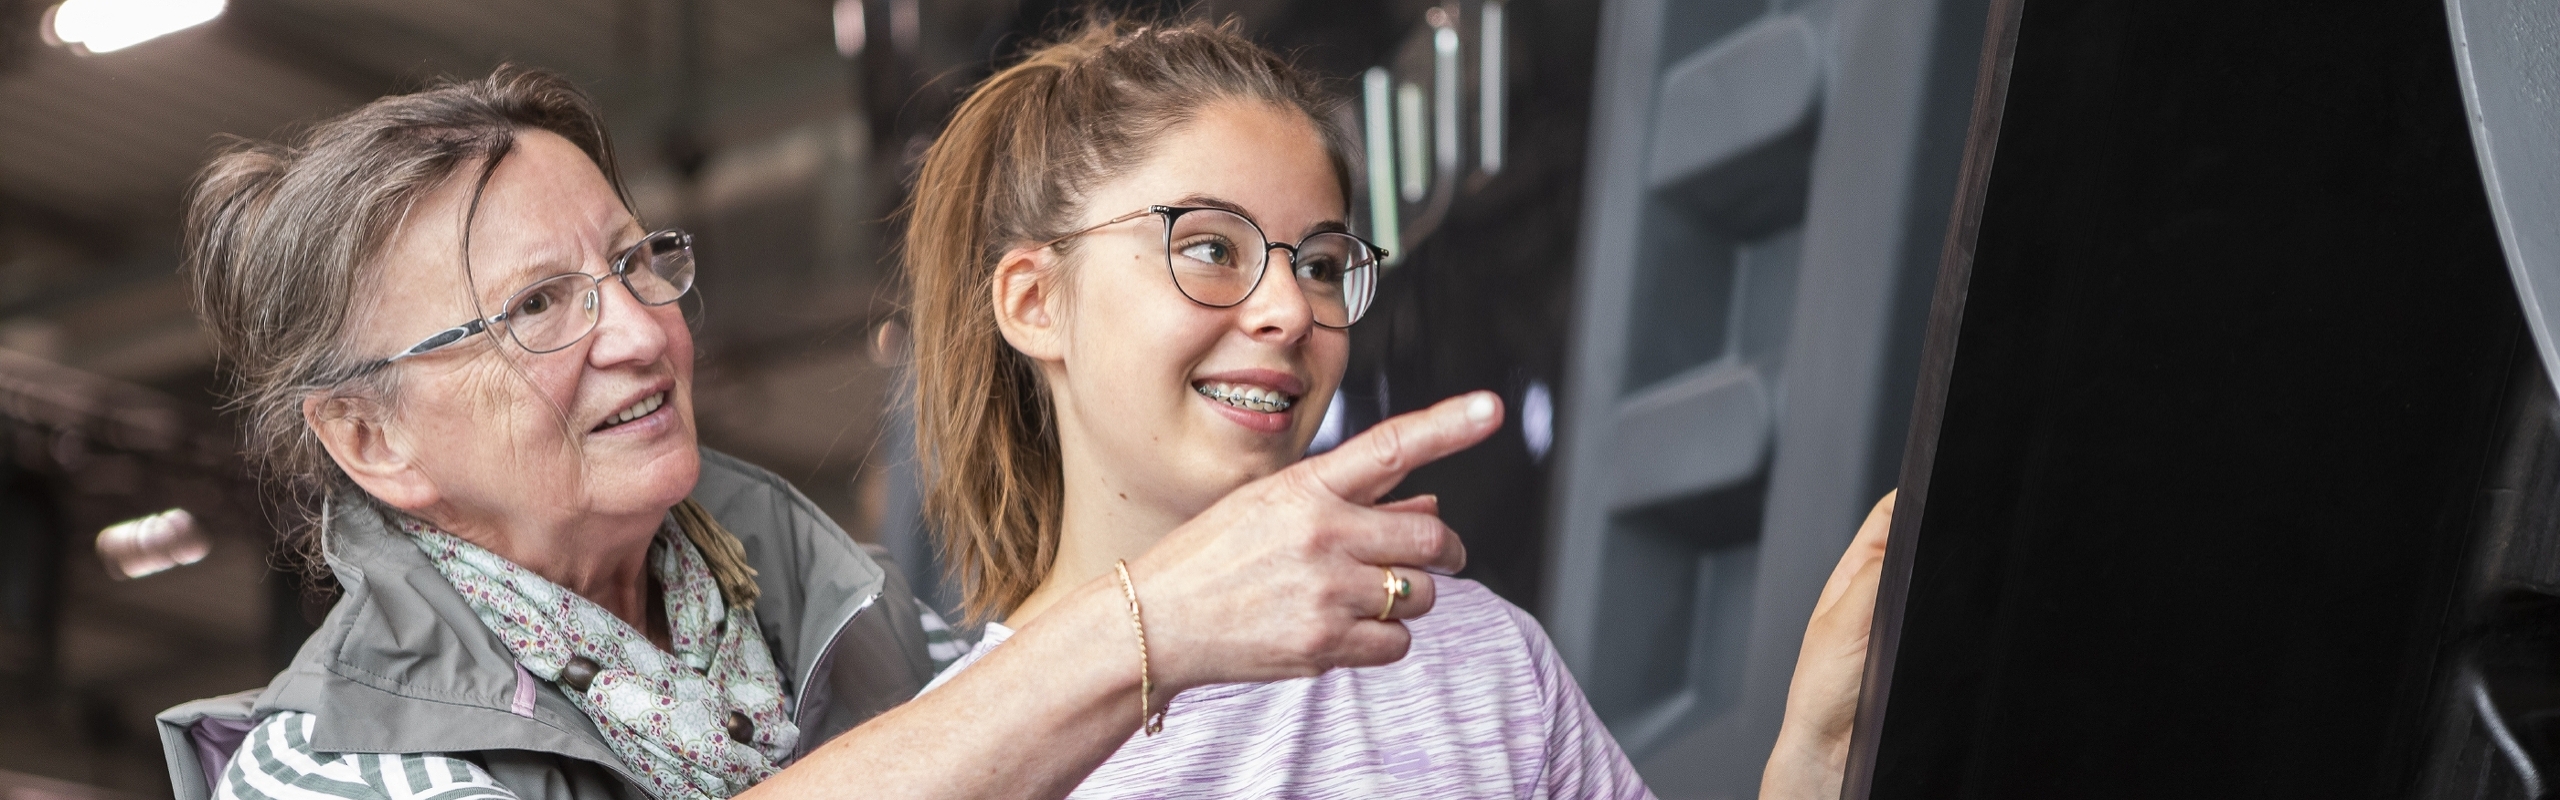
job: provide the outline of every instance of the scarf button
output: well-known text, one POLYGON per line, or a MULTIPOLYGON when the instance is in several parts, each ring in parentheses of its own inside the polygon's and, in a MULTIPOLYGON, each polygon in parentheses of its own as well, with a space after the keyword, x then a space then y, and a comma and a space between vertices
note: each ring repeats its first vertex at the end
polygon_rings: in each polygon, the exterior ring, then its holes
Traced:
POLYGON ((599 664, 583 656, 573 656, 564 664, 559 673, 559 682, 581 693, 585 693, 600 670, 599 664))
POLYGON ((747 715, 737 710, 731 710, 728 714, 726 720, 726 730, 733 741, 743 744, 752 744, 754 732, 754 725, 747 715))

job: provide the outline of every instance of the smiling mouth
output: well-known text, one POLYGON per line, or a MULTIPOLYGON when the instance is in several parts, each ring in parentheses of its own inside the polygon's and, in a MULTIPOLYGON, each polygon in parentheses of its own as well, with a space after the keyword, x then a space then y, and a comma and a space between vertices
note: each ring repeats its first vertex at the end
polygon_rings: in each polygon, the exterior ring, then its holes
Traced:
POLYGON ((609 418, 595 428, 590 432, 607 430, 647 416, 661 407, 667 399, 667 393, 662 391, 645 397, 609 418))
POLYGON ((1210 381, 1204 381, 1193 384, 1195 392, 1215 401, 1243 409, 1263 413, 1276 413, 1285 411, 1295 404, 1298 398, 1281 392, 1247 385, 1210 381))

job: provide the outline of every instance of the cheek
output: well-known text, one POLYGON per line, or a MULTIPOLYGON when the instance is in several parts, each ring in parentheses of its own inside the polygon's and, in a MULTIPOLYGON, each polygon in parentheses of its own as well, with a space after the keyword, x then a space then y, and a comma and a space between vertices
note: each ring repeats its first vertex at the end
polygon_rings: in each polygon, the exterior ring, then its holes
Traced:
POLYGON ((1217 314, 1184 300, 1159 273, 1123 268, 1108 276, 1088 267, 1080 274, 1073 301, 1064 307, 1066 339, 1060 343, 1064 364, 1071 376, 1099 378, 1096 388, 1124 391, 1182 376, 1190 365, 1214 346, 1225 326, 1217 314))
POLYGON ((680 383, 689 383, 693 366, 694 344, 689 327, 680 308, 681 303, 651 308, 653 318, 657 320, 667 343, 666 357, 680 383))
POLYGON ((1318 380, 1329 380, 1337 386, 1347 367, 1349 344, 1348 331, 1332 329, 1319 329, 1314 334, 1310 343, 1310 361, 1318 380))
POLYGON ((528 407, 542 407, 544 402, 525 389, 523 380, 507 373, 502 365, 483 365, 478 360, 438 374, 416 376, 402 385, 395 414, 397 430, 421 465, 449 491, 472 496, 482 492, 469 488, 486 483, 479 478, 492 473, 492 466, 521 467, 528 456, 546 449, 529 446, 541 440, 558 438, 528 424, 528 407))
POLYGON ((510 449, 563 439, 564 410, 572 406, 577 388, 577 371, 563 358, 538 358, 511 362, 504 355, 490 354, 474 360, 450 394, 454 411, 469 415, 449 420, 459 434, 490 440, 489 445, 510 449), (499 432, 493 437, 487 431, 499 432))

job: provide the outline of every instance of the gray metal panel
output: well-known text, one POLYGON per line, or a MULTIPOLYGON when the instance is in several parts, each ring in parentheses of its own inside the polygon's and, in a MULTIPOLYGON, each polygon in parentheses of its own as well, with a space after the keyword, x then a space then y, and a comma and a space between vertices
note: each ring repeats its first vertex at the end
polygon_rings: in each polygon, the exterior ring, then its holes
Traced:
POLYGON ((1770 143, 1810 121, 1819 100, 1823 67, 1814 42, 1814 31, 1800 16, 1773 16, 1675 64, 1662 81, 1652 148, 1653 181, 1657 185, 1670 184, 1770 143))
POLYGON ((1595 706, 1662 797, 1751 797, 1774 739, 1805 619, 1840 550, 1898 465, 1927 295, 1955 181, 1985 3, 1981 0, 1853 0, 1808 4, 1690 0, 1619 0, 1604 11, 1572 368, 1566 400, 1546 624, 1595 706))
POLYGON ((2560 319, 2560 139, 2560 6, 2533 0, 2447 0, 2447 10, 2479 163, 2510 268, 2546 372, 2560 383, 2560 343, 2552 326, 2560 319))
POLYGON ((1593 112, 1585 219, 1583 223, 1571 371, 1559 427, 1563 432, 1549 583, 1549 599, 1541 617, 1568 666, 1590 686, 1598 604, 1603 542, 1589 532, 1616 494, 1607 481, 1583 475, 1610 460, 1620 374, 1626 361, 1627 326, 1595 322, 1627 319, 1634 305, 1632 268, 1645 201, 1642 192, 1626 189, 1627 176, 1644 175, 1653 87, 1648 77, 1656 65, 1657 38, 1646 34, 1664 16, 1664 0, 1615 0, 1604 7, 1593 112))
POLYGON ((1677 497, 1725 488, 1745 482, 1759 473, 1767 458, 1771 411, 1764 382, 1751 367, 1717 365, 1697 370, 1626 399, 1620 406, 1613 446, 1612 509, 1636 508, 1677 497))

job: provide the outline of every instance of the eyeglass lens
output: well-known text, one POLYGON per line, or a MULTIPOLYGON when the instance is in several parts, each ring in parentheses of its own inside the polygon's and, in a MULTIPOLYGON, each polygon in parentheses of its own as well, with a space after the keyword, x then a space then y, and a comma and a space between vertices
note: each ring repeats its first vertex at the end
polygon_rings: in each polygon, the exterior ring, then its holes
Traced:
MULTIPOLYGON (((594 329, 600 320, 602 280, 583 273, 568 273, 541 280, 515 294, 501 316, 511 336, 529 352, 549 352, 567 347, 594 329)), ((615 271, 637 300, 647 305, 658 306, 677 301, 692 286, 696 264, 688 236, 678 231, 664 231, 651 235, 616 259, 615 271)))
MULTIPOLYGON (((1168 266, 1179 289, 1191 300, 1223 308, 1241 303, 1254 289, 1274 250, 1256 226, 1243 217, 1223 210, 1197 209, 1176 215, 1167 236, 1168 266)), ((1327 232, 1313 235, 1297 245, 1292 272, 1318 323, 1330 327, 1346 327, 1362 316, 1375 290, 1375 251, 1348 234, 1327 232)))

